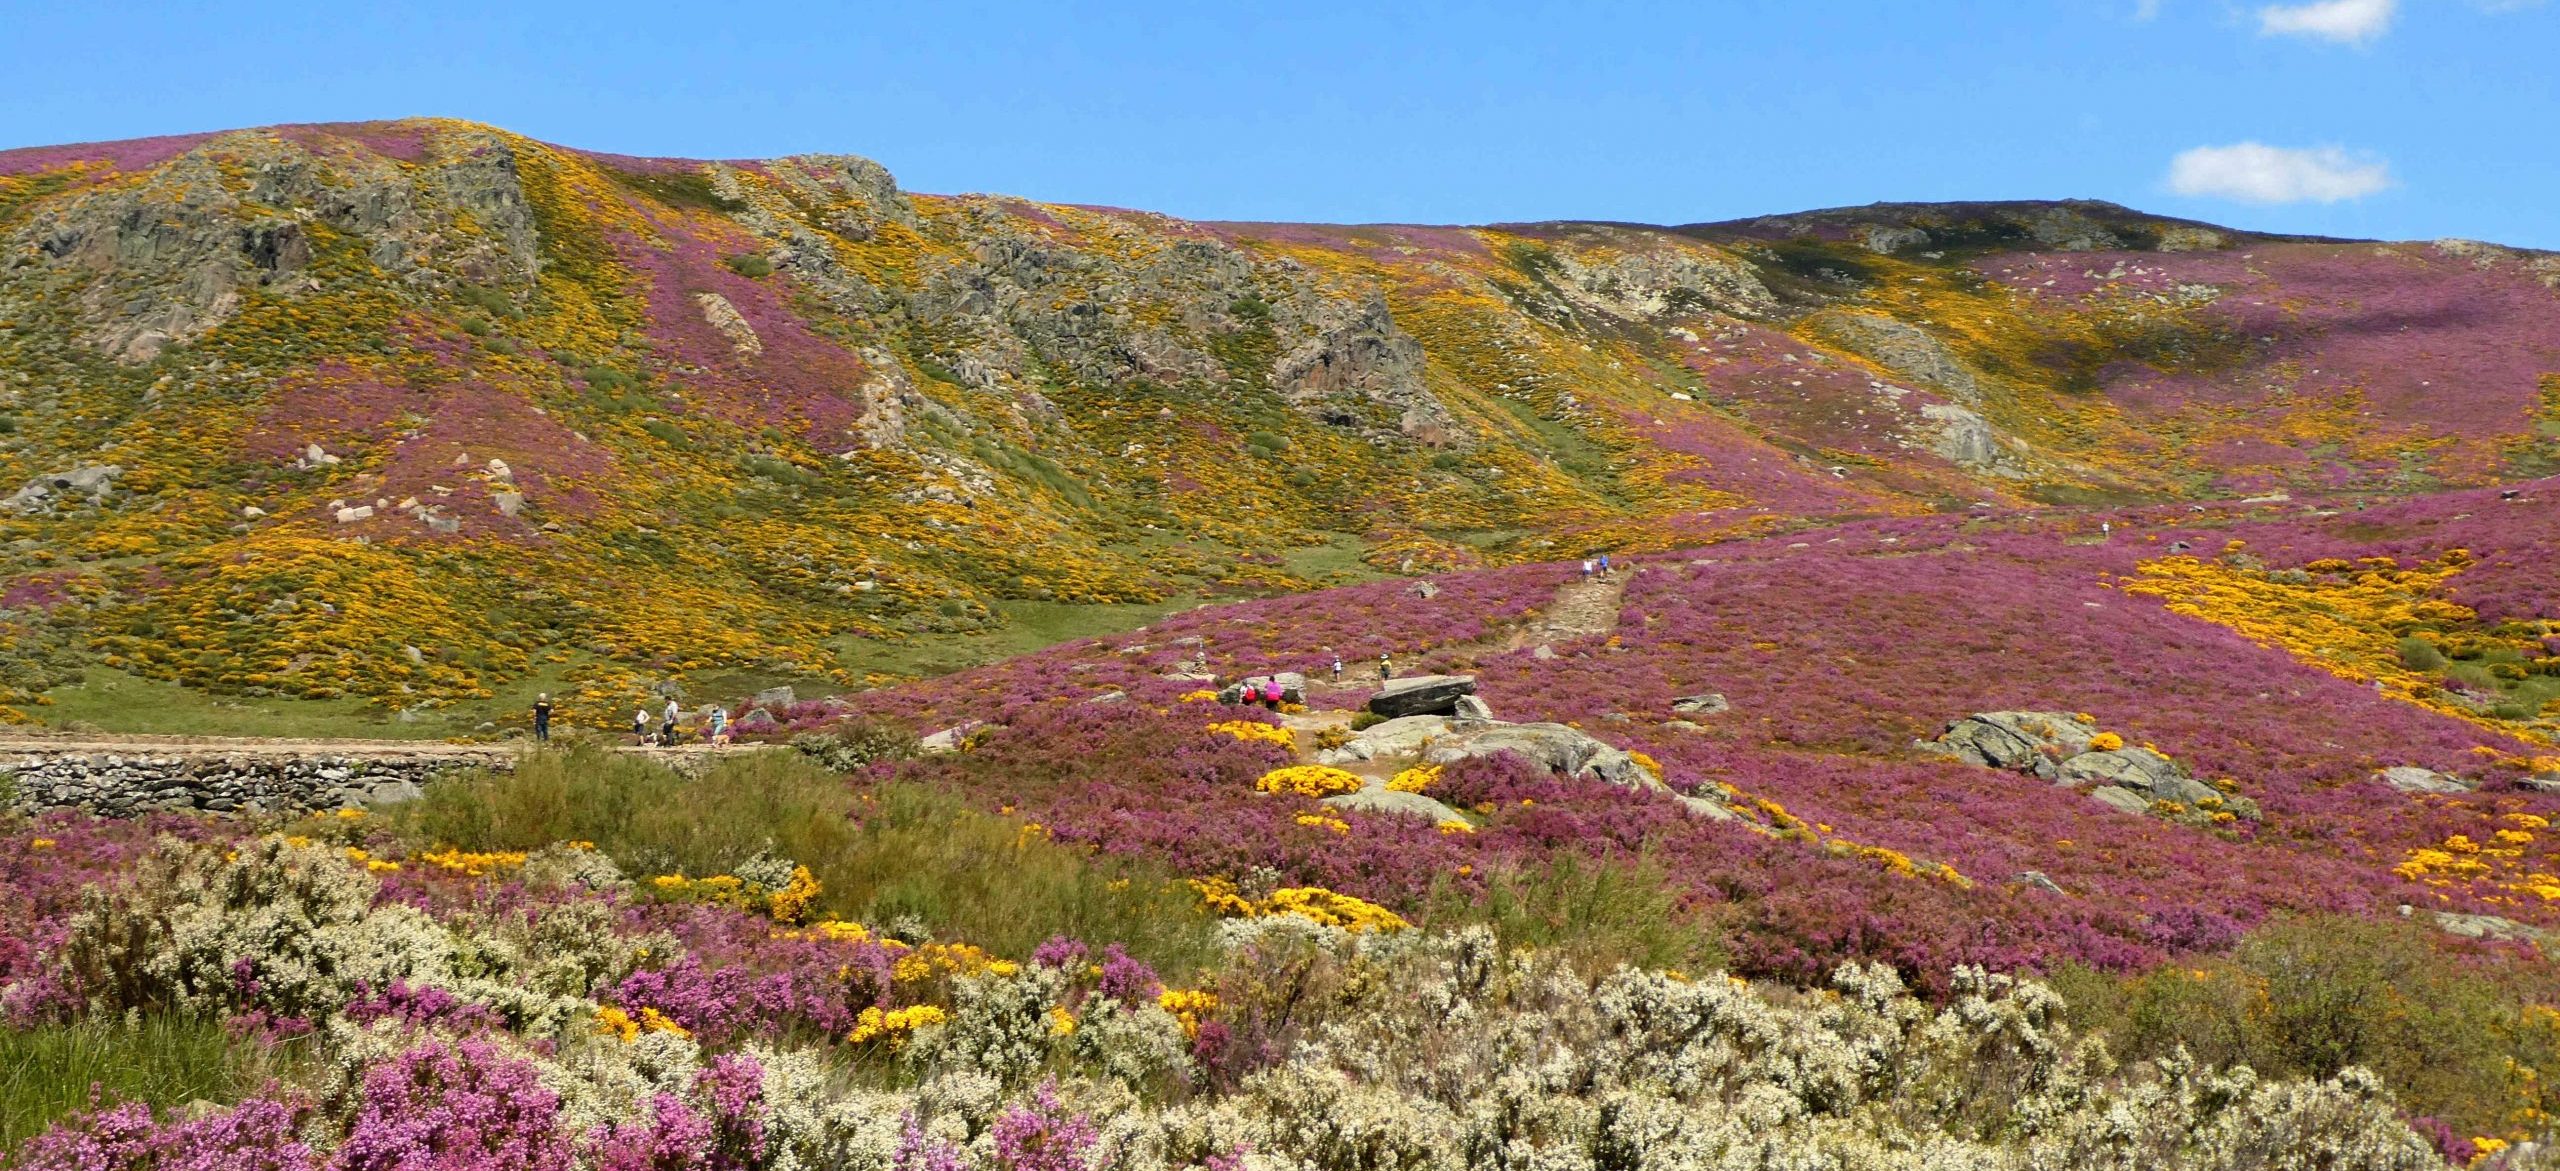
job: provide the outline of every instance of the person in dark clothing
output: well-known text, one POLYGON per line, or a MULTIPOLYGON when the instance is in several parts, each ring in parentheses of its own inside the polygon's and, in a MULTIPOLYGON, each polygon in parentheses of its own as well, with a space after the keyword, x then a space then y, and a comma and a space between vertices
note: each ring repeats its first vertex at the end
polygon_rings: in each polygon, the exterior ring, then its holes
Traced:
POLYGON ((539 742, 547 742, 550 737, 550 724, 553 706, 547 693, 540 693, 532 708, 534 738, 539 742))
POLYGON ((1394 671, 1391 659, 1387 652, 1382 651, 1378 658, 1380 678, 1382 682, 1394 678, 1394 671))

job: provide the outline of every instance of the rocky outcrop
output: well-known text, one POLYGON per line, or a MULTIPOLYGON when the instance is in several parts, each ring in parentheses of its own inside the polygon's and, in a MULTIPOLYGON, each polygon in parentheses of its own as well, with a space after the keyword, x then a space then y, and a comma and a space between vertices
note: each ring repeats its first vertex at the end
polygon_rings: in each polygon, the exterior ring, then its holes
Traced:
POLYGON ((167 811, 270 812, 383 806, 416 799, 439 774, 463 766, 510 768, 512 757, 501 752, 461 761, 446 753, 410 756, 256 755, 22 753, 0 757, 0 771, 21 813, 73 808, 115 818, 167 811))
POLYGON ((764 349, 761 339, 752 326, 725 296, 712 292, 696 293, 694 299, 706 323, 725 337, 738 357, 753 358, 761 355, 764 349))
POLYGON ((1921 423, 1916 437, 1923 448, 1967 470, 2013 479, 2026 477, 2029 471, 1989 422, 1976 412, 1953 403, 1925 402, 1920 405, 1921 423))
POLYGON ((1806 325, 1821 339, 1899 376, 1943 393, 1968 406, 1979 405, 1984 393, 1977 376, 1936 337, 1915 326, 1881 315, 1840 310, 1820 313, 1807 320, 1806 325))
POLYGON ((1670 706, 1673 712, 1683 714, 1719 714, 1730 710, 1730 703, 1722 693, 1708 692, 1675 699, 1670 706))
POLYGON ((1367 711, 1390 719, 1420 715, 1452 715, 1458 698, 1475 694, 1475 681, 1472 676, 1428 675, 1389 680, 1367 702, 1367 711))
POLYGON ((1588 777, 1627 790, 1659 787, 1661 780, 1634 760, 1630 754, 1568 725, 1546 722, 1520 723, 1494 723, 1451 731, 1433 739, 1420 755, 1426 763, 1441 764, 1511 753, 1560 775, 1588 777))
POLYGON ((2397 791, 2405 793, 2457 793, 2471 791, 2477 787, 2473 782, 2451 775, 2413 766, 2398 766, 2384 769, 2375 774, 2375 779, 2397 791))
POLYGON ((188 344, 228 321, 257 289, 288 298, 313 289, 314 224, 358 241, 370 263, 393 279, 504 285, 529 284, 536 269, 536 233, 510 141, 482 130, 439 130, 435 160, 413 171, 363 150, 320 155, 293 139, 253 131, 219 136, 145 174, 139 182, 101 185, 39 207, 8 241, 11 264, 32 262, 49 283, 75 288, 81 336, 90 346, 122 363, 149 362, 169 346, 188 344))
POLYGON ((2100 803, 2125 812, 2156 815, 2189 824, 2210 825, 2233 820, 2257 820, 2261 813, 2255 801, 2194 777, 2186 766, 2147 746, 2125 746, 2117 736, 2102 741, 2096 728, 2076 714, 2032 711, 1979 712, 1954 722, 1937 740, 1917 743, 1916 748, 1980 766, 2029 773, 2068 788, 2083 790, 2100 803))
POLYGON ((8 497, 0 499, 0 510, 29 515, 47 513, 84 503, 93 506, 106 504, 114 494, 114 482, 125 470, 119 465, 83 465, 64 472, 41 475, 26 483, 8 497))
POLYGON ((1985 767, 2030 772, 2049 780, 2058 780, 2063 760, 2087 751, 2098 729, 2071 713, 2032 711, 1997 711, 1973 714, 1953 723, 1936 741, 1922 743, 1919 748, 1985 767))
POLYGON ((1559 248, 1552 253, 1565 283, 1563 291, 1579 305, 1625 318, 1644 319, 1709 311, 1744 317, 1762 317, 1774 311, 1775 299, 1750 265, 1703 248, 1649 248, 1637 250, 1559 248))
POLYGON ((1298 409, 1331 420, 1357 419, 1364 412, 1345 403, 1365 403, 1392 413, 1398 433, 1429 445, 1456 442, 1461 434, 1451 413, 1423 384, 1424 351, 1420 343, 1396 326, 1384 298, 1373 292, 1355 302, 1326 301, 1309 324, 1312 331, 1275 360, 1269 376, 1270 387, 1298 409))

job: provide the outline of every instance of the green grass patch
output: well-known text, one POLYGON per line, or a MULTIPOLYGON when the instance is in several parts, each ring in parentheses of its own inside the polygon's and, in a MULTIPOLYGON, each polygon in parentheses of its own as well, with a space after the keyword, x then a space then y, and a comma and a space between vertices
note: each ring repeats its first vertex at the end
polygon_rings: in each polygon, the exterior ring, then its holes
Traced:
POLYGON ((997 600, 988 604, 1002 621, 992 629, 964 633, 920 635, 897 641, 845 638, 833 644, 840 663, 855 671, 918 677, 943 675, 1081 639, 1125 632, 1199 603, 1197 597, 1181 596, 1154 602, 1103 605, 1029 600, 997 600))
POLYGON ((1564 952, 1580 972, 1599 973, 1624 965, 1702 973, 1727 967, 1727 955, 1712 924, 1684 910, 1669 875, 1648 856, 1626 861, 1584 859, 1567 850, 1539 868, 1495 874, 1481 894, 1465 895, 1447 886, 1435 891, 1421 920, 1435 930, 1475 924, 1489 925, 1507 946, 1564 952))
POLYGON ((253 1092, 285 1069, 295 1052, 233 1037, 219 1021, 150 1016, 133 1023, 96 1021, 0 1030, 0 1149, 12 1149, 64 1116, 87 1109, 95 1086, 103 1103, 139 1100, 156 1108, 176 1107, 200 1098, 225 1104, 253 1092))
POLYGON ((45 693, 52 705, 33 709, 49 726, 121 734, 204 736, 265 736, 300 738, 431 739, 451 735, 451 726, 442 719, 402 723, 361 701, 234 697, 215 694, 106 667, 83 667, 83 681, 58 686, 45 693))
POLYGON ((1189 972, 1213 959, 1214 926, 1174 877, 1058 845, 1010 819, 968 810, 955 797, 918 786, 890 786, 864 793, 799 752, 776 750, 738 754, 689 779, 655 762, 582 748, 530 756, 509 773, 458 773, 389 817, 413 847, 455 845, 474 850, 529 850, 566 839, 590 841, 634 877, 678 872, 697 877, 728 873, 759 855, 780 855, 808 868, 824 887, 814 906, 824 914, 880 925, 912 916, 939 938, 964 940, 1018 960, 1053 934, 1072 934, 1096 943, 1118 942, 1166 971, 1189 972))

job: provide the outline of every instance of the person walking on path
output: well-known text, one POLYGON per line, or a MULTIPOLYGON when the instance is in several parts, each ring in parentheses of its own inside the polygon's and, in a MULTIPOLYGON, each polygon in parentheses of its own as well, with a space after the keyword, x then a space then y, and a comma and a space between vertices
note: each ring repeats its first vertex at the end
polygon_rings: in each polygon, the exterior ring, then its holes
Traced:
POLYGON ((677 728, 682 714, 680 706, 674 698, 670 697, 663 713, 660 729, 659 741, 662 746, 675 745, 677 738, 677 728))
POLYGON ((1594 560, 1586 558, 1580 563, 1580 572, 1582 579, 1587 581, 1593 576, 1595 565, 1594 560))
POLYGON ((547 692, 538 694, 532 708, 533 732, 536 742, 548 742, 550 738, 550 723, 553 710, 553 706, 547 692))
POLYGON ((716 748, 726 746, 729 738, 729 716, 724 706, 714 705, 709 711, 707 718, 710 742, 716 748))
POLYGON ((1342 678, 1344 667, 1343 661, 1339 655, 1334 655, 1331 666, 1332 681, 1338 684, 1342 678))
POLYGON ((1611 571, 1611 565, 1609 555, 1605 552, 1599 555, 1598 562, 1598 570, 1604 575, 1611 571))
POLYGON ((1378 658, 1379 674, 1382 683, 1395 677, 1392 661, 1388 652, 1381 651, 1378 658))
POLYGON ((635 738, 635 746, 645 746, 650 743, 649 716, 644 706, 636 708, 632 721, 632 731, 635 738))

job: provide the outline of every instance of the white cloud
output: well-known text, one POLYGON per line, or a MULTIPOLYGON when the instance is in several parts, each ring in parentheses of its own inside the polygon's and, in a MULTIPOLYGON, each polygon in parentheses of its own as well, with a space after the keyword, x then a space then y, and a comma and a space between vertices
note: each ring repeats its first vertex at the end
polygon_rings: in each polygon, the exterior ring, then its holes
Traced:
POLYGON ((2331 203, 2359 198, 2393 185, 2388 164, 2377 158, 2356 156, 2338 147, 2284 148, 2246 141, 2233 145, 2200 147, 2180 153, 2172 162, 2167 184, 2180 195, 2219 197, 2254 203, 2272 204, 2306 202, 2331 203))
POLYGON ((2160 13, 2163 0, 2135 0, 2133 18, 2136 22, 2147 22, 2156 18, 2160 13))
POLYGON ((2398 0, 2317 0, 2312 3, 2267 6, 2258 10, 2261 34, 2306 36, 2343 43, 2360 44, 2370 42, 2386 31, 2394 16, 2398 0))

